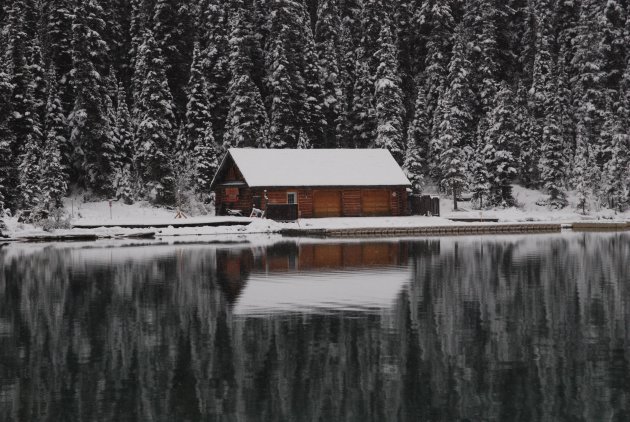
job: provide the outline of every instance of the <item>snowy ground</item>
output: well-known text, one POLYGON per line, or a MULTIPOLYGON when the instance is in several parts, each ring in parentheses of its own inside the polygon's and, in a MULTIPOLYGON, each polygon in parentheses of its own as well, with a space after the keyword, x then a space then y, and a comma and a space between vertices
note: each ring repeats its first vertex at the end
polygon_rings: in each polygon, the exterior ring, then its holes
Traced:
MULTIPOLYGON (((562 210, 552 210, 535 203, 545 197, 541 192, 514 185, 514 194, 519 207, 505 209, 498 209, 478 211, 470 209, 470 202, 463 202, 459 204, 460 211, 454 212, 452 208, 452 201, 448 198, 441 198, 441 217, 372 217, 303 219, 293 223, 279 223, 264 219, 252 219, 248 226, 193 227, 150 229, 127 229, 111 227, 88 230, 83 229, 57 230, 50 234, 33 225, 17 223, 17 218, 5 218, 9 237, 20 237, 73 234, 95 234, 104 238, 115 238, 155 230, 157 237, 219 235, 225 237, 265 233, 276 233, 283 229, 404 228, 466 224, 449 220, 450 217, 478 219, 498 218, 499 223, 524 222, 551 222, 568 223, 580 221, 630 221, 630 212, 619 214, 607 209, 597 209, 596 204, 590 204, 590 209, 585 216, 576 209, 577 201, 574 194, 569 194, 569 206, 562 210)), ((175 219, 175 210, 157 207, 142 201, 129 206, 119 202, 113 202, 110 210, 109 201, 82 202, 68 198, 66 202, 66 208, 72 224, 102 224, 107 226, 133 224, 156 224, 217 222, 217 217, 209 216, 192 216, 185 220, 175 219)))
POLYGON ((582 221, 592 221, 596 220, 611 221, 630 221, 630 211, 621 214, 609 209, 601 208, 595 203, 589 204, 586 214, 577 209, 578 202, 574 192, 568 192, 569 205, 561 210, 554 210, 544 206, 540 206, 535 203, 544 199, 545 195, 539 191, 528 189, 518 185, 513 185, 513 191, 518 207, 504 209, 472 210, 470 202, 460 202, 457 207, 461 210, 454 213, 452 199, 442 197, 440 200, 441 214, 443 218, 498 218, 500 222, 530 222, 534 221, 568 223, 582 221))

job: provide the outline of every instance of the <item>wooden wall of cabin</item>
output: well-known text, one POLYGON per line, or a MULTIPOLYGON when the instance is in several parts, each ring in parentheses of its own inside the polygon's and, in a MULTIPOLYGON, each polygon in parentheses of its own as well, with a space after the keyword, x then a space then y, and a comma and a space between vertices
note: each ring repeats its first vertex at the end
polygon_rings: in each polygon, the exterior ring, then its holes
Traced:
MULTIPOLYGON (((348 217, 357 217, 362 215, 362 189, 309 188, 300 187, 284 188, 267 189, 268 204, 287 204, 287 194, 294 191, 297 195, 299 214, 300 218, 313 218, 313 203, 314 191, 318 191, 341 192, 343 216, 348 217)), ((390 210, 392 216, 408 215, 407 196, 406 188, 401 187, 397 188, 374 188, 368 190, 383 189, 387 190, 390 200, 390 210)), ((250 195, 250 199, 258 195, 261 199, 261 208, 265 209, 264 193, 264 189, 260 188, 252 188, 250 195)), ((251 205, 248 206, 247 212, 251 212, 251 205)))

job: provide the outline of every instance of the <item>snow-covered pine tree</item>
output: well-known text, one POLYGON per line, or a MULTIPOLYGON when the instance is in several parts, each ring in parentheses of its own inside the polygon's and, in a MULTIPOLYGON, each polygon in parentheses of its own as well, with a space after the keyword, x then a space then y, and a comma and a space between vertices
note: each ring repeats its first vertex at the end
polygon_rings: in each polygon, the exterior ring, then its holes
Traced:
POLYGON ((38 38, 37 37, 31 42, 30 51, 30 56, 28 60, 29 73, 30 77, 30 83, 32 87, 32 97, 34 109, 38 116, 41 122, 43 122, 46 114, 47 94, 48 90, 47 83, 47 76, 44 67, 41 46, 38 38))
POLYGON ((203 58, 201 55, 199 43, 196 41, 193 52, 193 60, 190 71, 190 77, 187 90, 188 94, 188 102, 186 108, 186 117, 184 129, 185 142, 182 146, 184 150, 177 152, 185 155, 194 151, 197 145, 201 143, 206 136, 207 126, 212 122, 209 110, 208 89, 206 81, 203 72, 203 58))
POLYGON ((103 195, 111 194, 111 177, 114 146, 108 136, 110 132, 107 110, 106 69, 105 65, 107 52, 107 47, 100 34, 105 25, 101 17, 104 12, 96 0, 87 0, 75 8, 73 27, 73 69, 70 74, 74 85, 75 99, 73 109, 68 118, 68 123, 71 129, 70 142, 74 149, 74 168, 83 186, 103 195))
POLYGON ((430 122, 426 106, 426 98, 423 86, 419 86, 416 98, 414 118, 409 127, 407 135, 407 147, 405 155, 405 166, 409 177, 410 171, 414 174, 418 171, 418 175, 412 177, 422 176, 422 178, 429 173, 428 162, 430 143, 430 122), (410 158, 414 163, 412 172, 411 167, 410 158), (414 152, 409 150, 413 147, 414 152))
POLYGON ((297 144, 297 137, 299 133, 299 129, 295 125, 298 119, 294 108, 292 107, 293 101, 291 97, 294 92, 290 75, 289 63, 285 46, 286 40, 284 32, 281 32, 276 38, 270 53, 272 57, 271 72, 269 79, 271 106, 270 129, 269 133, 270 139, 270 146, 273 148, 294 148, 297 144))
POLYGON ((449 60, 452 49, 452 40, 455 23, 452 15, 451 2, 439 0, 431 0, 422 3, 418 10, 418 24, 427 26, 429 33, 426 48, 425 68, 423 72, 423 76, 426 95, 426 116, 431 119, 435 111, 441 91, 445 85, 448 74, 448 68, 449 60))
POLYGON ((440 135, 438 140, 441 146, 441 153, 439 157, 442 172, 440 184, 442 188, 447 194, 452 196, 453 202, 453 210, 458 210, 457 199, 462 190, 465 188, 468 177, 467 173, 465 152, 462 143, 461 121, 459 119, 457 107, 453 101, 456 96, 452 91, 457 88, 451 88, 445 94, 445 98, 442 104, 445 110, 444 117, 441 122, 439 131, 440 135))
MULTIPOLYGON (((337 146, 336 135, 334 130, 337 122, 333 121, 333 127, 331 131, 327 130, 328 123, 324 116, 323 108, 325 108, 324 93, 321 82, 325 80, 322 76, 322 72, 318 64, 318 56, 315 42, 311 27, 310 17, 306 8, 302 3, 301 8, 302 12, 303 40, 304 45, 302 53, 303 61, 303 68, 304 90, 301 113, 302 127, 304 134, 309 138, 311 146, 324 147, 333 147, 337 146)), ((326 75, 333 78, 335 70, 332 68, 333 74, 326 75)))
POLYGON ((403 169, 407 177, 411 183, 411 187, 414 194, 421 194, 423 190, 425 182, 424 173, 425 175, 425 160, 423 156, 423 150, 417 144, 415 138, 411 137, 408 140, 404 161, 403 169))
MULTIPOLYGON (((360 59, 356 59, 355 82, 353 89, 353 104, 350 118, 352 129, 353 141, 352 143, 355 148, 366 148, 372 144, 376 137, 376 115, 373 103, 373 95, 374 87, 371 81, 368 64, 360 59)), ((360 57, 361 53, 357 53, 357 57, 360 57)))
POLYGON ((11 111, 9 126, 15 137, 15 141, 12 145, 13 153, 16 157, 22 154, 28 136, 32 134, 33 128, 33 118, 34 104, 32 96, 28 94, 32 80, 28 63, 28 57, 32 46, 26 29, 27 13, 30 5, 28 0, 14 0, 8 8, 6 20, 7 24, 3 31, 6 35, 7 42, 6 49, 6 58, 8 62, 8 73, 10 77, 10 83, 13 87, 10 101, 11 111))
MULTIPOLYGON (((548 122, 547 112, 553 108, 548 104, 555 94, 556 89, 555 85, 557 81, 555 75, 552 52, 553 45, 552 18, 552 8, 549 0, 544 0, 538 11, 537 22, 538 30, 536 34, 536 49, 534 57, 532 84, 529 94, 529 107, 532 117, 530 129, 527 136, 524 140, 523 151, 527 152, 527 165, 524 172, 521 176, 527 186, 538 187, 541 182, 545 183, 550 181, 541 181, 541 156, 544 128, 548 122)), ((556 134, 552 135, 556 141, 556 134)), ((554 125, 557 126, 557 117, 554 125)), ((557 127, 554 132, 558 131, 557 127)))
POLYGON ((575 137, 584 137, 583 141, 588 145, 589 152, 595 159, 595 164, 601 169, 605 161, 602 153, 608 148, 600 143, 599 135, 604 119, 604 114, 607 98, 607 92, 604 88, 605 75, 604 68, 604 57, 600 48, 602 35, 600 18, 603 5, 599 0, 583 0, 580 9, 580 15, 575 37, 573 41, 575 48, 575 54, 572 60, 576 73, 572 80, 577 105, 576 110, 578 126, 582 131, 575 137))
MULTIPOLYGON (((23 152, 19 158, 18 172, 19 176, 19 184, 18 188, 19 194, 19 206, 23 209, 32 209, 38 204, 40 196, 41 166, 43 158, 43 150, 41 125, 37 113, 33 113, 32 122, 32 131, 27 134, 23 148, 23 152)), ((32 95, 30 88, 27 95, 32 95)))
POLYGON ((65 136, 66 130, 66 123, 58 88, 58 83, 55 69, 51 68, 48 74, 48 98, 46 106, 45 132, 46 134, 39 166, 41 173, 39 184, 40 190, 39 206, 43 209, 50 211, 54 209, 63 207, 62 199, 66 192, 68 185, 67 181, 68 175, 62 164, 61 148, 67 141, 65 136))
POLYGON ((560 107, 556 98, 546 101, 546 116, 542 130, 540 172, 540 180, 543 188, 549 196, 543 203, 554 208, 564 208, 567 204, 566 195, 564 191, 564 182, 566 167, 566 163, 564 153, 564 146, 559 121, 560 107))
POLYGON ((353 104, 353 99, 355 80, 355 54, 353 41, 350 30, 346 25, 343 25, 341 30, 340 47, 340 85, 342 93, 341 97, 339 122, 336 128, 336 132, 338 136, 339 146, 344 147, 348 147, 352 145, 352 130, 351 115, 353 104))
POLYGON ((401 80, 398 71, 396 44, 394 44, 388 20, 382 26, 379 42, 380 48, 377 53, 379 60, 376 76, 374 96, 377 122, 377 130, 374 146, 378 148, 387 148, 400 165, 404 160, 404 149, 403 116, 405 112, 402 101, 401 80))
POLYGON ((17 189, 17 161, 13 151, 15 140, 15 136, 9 127, 9 123, 11 114, 11 103, 10 101, 13 89, 8 73, 4 70, 4 65, 0 63, 0 215, 4 209, 15 208, 15 197, 17 189))
POLYGON ((230 107, 228 91, 230 80, 229 58, 230 50, 228 39, 229 28, 227 6, 226 2, 219 0, 214 0, 201 3, 200 23, 199 28, 201 32, 199 39, 202 55, 206 59, 202 61, 208 88, 208 106, 212 123, 215 141, 218 145, 222 145, 223 141, 227 116, 230 107))
POLYGON ((55 66, 55 70, 60 80, 59 85, 59 89, 63 107, 67 114, 72 109, 73 103, 73 86, 69 74, 72 69, 72 0, 48 0, 42 3, 42 17, 45 21, 43 31, 43 38, 42 40, 46 55, 55 66))
POLYGON ((466 163, 467 151, 471 146, 470 131, 472 124, 472 106, 474 99, 470 86, 470 77, 471 63, 466 57, 467 33, 461 24, 456 31, 456 37, 451 60, 449 65, 448 88, 438 103, 438 108, 439 136, 432 141, 431 147, 433 156, 439 151, 439 168, 440 184, 444 190, 453 196, 454 208, 457 211, 457 196, 465 186, 468 179, 466 163))
POLYGON ((583 125, 580 123, 577 129, 577 148, 574 157, 574 181, 577 198, 577 207, 585 214, 593 191, 591 177, 595 166, 593 157, 589 150, 588 141, 588 137, 583 135, 584 129, 583 125))
POLYGON ((609 208, 622 212, 628 204, 630 184, 630 135, 627 131, 628 123, 622 123, 619 117, 611 114, 609 118, 614 119, 612 124, 607 122, 606 126, 612 126, 612 137, 608 160, 605 165, 604 171, 605 193, 609 208))
POLYGON ((253 66, 250 49, 252 35, 245 11, 241 7, 233 15, 231 24, 232 30, 230 38, 230 67, 231 79, 228 91, 230 106, 227 118, 223 145, 224 149, 232 147, 267 147, 268 141, 269 121, 262 100, 260 90, 254 83, 250 73, 253 66))
POLYGON ((341 62, 341 19, 336 0, 323 0, 318 5, 315 38, 317 43, 318 63, 320 69, 321 85, 323 93, 322 107, 326 122, 326 137, 325 147, 334 147, 343 144, 340 131, 345 117, 344 112, 346 106, 342 89, 341 62))
POLYGON ((500 87, 494 102, 495 106, 488 115, 488 128, 486 132, 486 162, 490 175, 490 204, 505 207, 514 206, 511 183, 516 174, 516 161, 512 154, 512 145, 517 142, 514 101, 514 92, 505 84, 500 87))
POLYGON ((153 17, 153 32, 156 42, 162 53, 167 78, 175 107, 174 112, 181 119, 186 106, 186 82, 188 81, 193 49, 193 41, 195 37, 193 2, 178 0, 156 0, 153 17))
POLYGON ((490 189, 490 185, 489 181, 491 176, 488 170, 487 164, 493 162, 493 149, 491 145, 486 144, 486 132, 488 129, 488 123, 486 119, 482 119, 477 126, 475 146, 474 152, 469 163, 470 180, 469 185, 472 198, 478 209, 482 209, 488 205, 488 200, 490 189))
POLYGON ((202 198, 206 199, 210 193, 210 186, 219 165, 219 154, 212 130, 212 124, 209 119, 206 123, 204 136, 196 141, 193 152, 193 160, 195 169, 194 173, 194 186, 195 190, 202 198))
POLYGON ((464 22, 469 22, 474 33, 472 55, 471 59, 476 69, 474 73, 476 90, 482 110, 487 113, 492 109, 499 79, 498 74, 499 69, 498 34, 497 24, 499 7, 494 0, 472 0, 466 3, 464 22))
POLYGON ((139 61, 145 65, 145 73, 140 77, 143 81, 142 90, 138 98, 139 111, 137 118, 135 163, 147 194, 151 200, 157 203, 169 204, 175 201, 174 180, 170 160, 173 149, 173 143, 175 132, 175 118, 173 101, 166 77, 162 53, 151 32, 147 30, 143 44, 139 48, 139 61))
POLYGON ((121 163, 126 166, 130 166, 133 162, 134 152, 134 137, 131 117, 127 102, 127 97, 125 89, 122 82, 119 81, 117 91, 116 114, 116 129, 118 133, 118 139, 119 143, 116 147, 117 152, 122 158, 121 163))
POLYGON ((299 136, 298 139, 297 149, 308 149, 312 148, 312 146, 309 139, 306 135, 303 130, 300 130, 299 136))

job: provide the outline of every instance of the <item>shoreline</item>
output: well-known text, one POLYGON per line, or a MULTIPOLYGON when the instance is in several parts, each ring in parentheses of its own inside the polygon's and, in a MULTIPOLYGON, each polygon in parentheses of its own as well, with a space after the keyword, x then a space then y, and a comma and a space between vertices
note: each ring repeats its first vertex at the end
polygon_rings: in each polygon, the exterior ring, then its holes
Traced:
POLYGON ((410 225, 360 225, 323 224, 319 226, 312 222, 304 226, 294 223, 277 223, 266 220, 260 220, 260 224, 215 226, 195 226, 183 225, 178 228, 164 225, 136 225, 132 227, 110 225, 91 228, 77 228, 50 232, 36 231, 27 231, 23 233, 13 233, 13 237, 0 239, 0 243, 19 242, 29 243, 38 242, 61 242, 94 241, 103 239, 120 240, 139 238, 147 239, 209 236, 216 238, 238 235, 274 234, 287 237, 346 238, 374 238, 477 235, 559 233, 566 229, 576 232, 599 232, 630 231, 630 222, 616 221, 603 222, 599 221, 561 222, 505 222, 459 223, 445 224, 443 220, 437 220, 434 225, 429 221, 421 221, 425 224, 410 225))

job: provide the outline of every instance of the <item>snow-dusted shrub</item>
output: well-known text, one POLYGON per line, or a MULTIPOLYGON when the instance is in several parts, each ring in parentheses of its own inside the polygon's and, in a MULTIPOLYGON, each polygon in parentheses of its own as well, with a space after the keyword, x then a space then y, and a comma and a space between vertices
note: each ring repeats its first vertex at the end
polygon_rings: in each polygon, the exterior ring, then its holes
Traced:
POLYGON ((72 228, 69 217, 62 208, 56 208, 49 213, 47 217, 33 222, 40 227, 45 231, 49 232, 54 230, 63 229, 68 229, 72 228))

